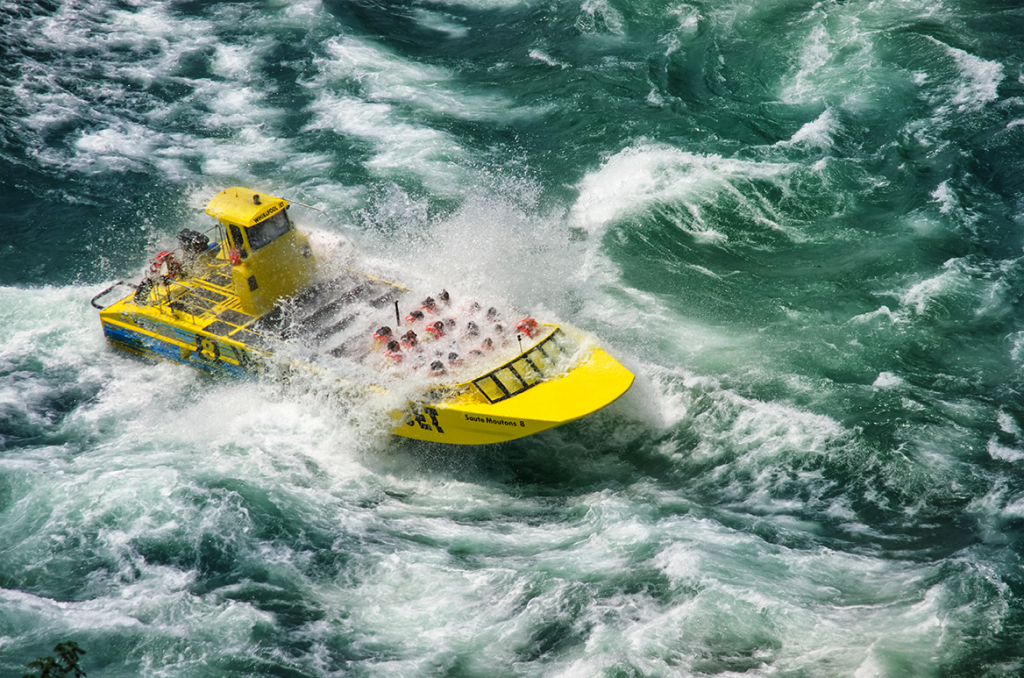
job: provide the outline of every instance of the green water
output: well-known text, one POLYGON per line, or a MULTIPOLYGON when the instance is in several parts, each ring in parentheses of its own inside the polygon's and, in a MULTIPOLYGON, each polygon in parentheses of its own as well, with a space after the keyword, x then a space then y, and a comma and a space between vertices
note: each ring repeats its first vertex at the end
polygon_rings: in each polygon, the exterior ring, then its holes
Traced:
POLYGON ((1024 218, 1024 7, 996 2, 697 3, 631 2, 104 2, 0 4, 0 189, 7 211, 0 232, 0 673, 17 675, 64 639, 80 644, 89 676, 936 676, 1010 676, 1024 672, 1021 557, 1024 520, 1024 218), (208 224, 202 208, 215 191, 245 185, 325 210, 292 210, 303 226, 349 237, 370 259, 390 262, 457 295, 481 295, 585 328, 638 376, 630 394, 597 415, 545 434, 496 447, 445 449, 389 436, 384 402, 327 394, 311 385, 220 381, 173 366, 133 361, 107 347, 89 299, 116 279, 134 279, 181 228, 208 224))

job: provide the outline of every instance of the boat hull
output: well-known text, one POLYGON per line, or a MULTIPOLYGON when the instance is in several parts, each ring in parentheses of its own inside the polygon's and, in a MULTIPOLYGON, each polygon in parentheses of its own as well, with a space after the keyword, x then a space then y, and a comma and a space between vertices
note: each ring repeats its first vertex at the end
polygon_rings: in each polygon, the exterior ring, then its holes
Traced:
POLYGON ((265 355, 244 344, 211 334, 181 323, 178 318, 127 311, 123 308, 126 299, 101 312, 101 321, 105 337, 110 344, 124 351, 147 358, 182 364, 209 373, 222 374, 238 378, 256 373, 265 355))
POLYGON ((483 402, 471 396, 458 397, 432 405, 414 404, 405 424, 394 431, 400 436, 440 443, 462 445, 481 445, 514 440, 560 426, 593 413, 612 403, 627 391, 633 383, 634 375, 603 350, 593 347, 571 370, 555 379, 543 382, 507 400, 496 403, 483 402))
MULTIPOLYGON (((411 402, 407 411, 393 413, 393 418, 401 423, 395 426, 394 433, 407 438, 453 445, 482 445, 515 440, 563 425, 591 414, 613 402, 630 388, 635 376, 601 348, 590 348, 567 372, 499 402, 490 403, 469 387, 455 395, 430 402, 411 402)), ((109 343, 117 348, 142 357, 181 364, 206 372, 240 378, 257 373, 269 354, 230 338, 203 331, 190 323, 187 316, 165 314, 153 307, 138 307, 127 297, 100 312, 103 331, 109 343)))

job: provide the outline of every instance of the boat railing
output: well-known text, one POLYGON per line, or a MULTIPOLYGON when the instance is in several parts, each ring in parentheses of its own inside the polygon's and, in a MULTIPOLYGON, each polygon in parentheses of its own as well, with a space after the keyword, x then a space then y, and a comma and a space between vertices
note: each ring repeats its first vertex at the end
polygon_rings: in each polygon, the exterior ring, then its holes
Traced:
POLYGON ((505 400, 531 388, 562 371, 561 364, 576 352, 578 344, 557 326, 551 326, 553 331, 531 348, 483 376, 469 382, 492 404, 505 400))
POLYGON ((120 279, 93 297, 90 302, 93 307, 99 310, 103 310, 107 307, 97 303, 99 299, 108 294, 116 288, 124 284, 120 279))
MULTIPOLYGON (((179 304, 180 308, 175 306, 177 298, 192 291, 196 286, 196 280, 203 277, 195 275, 190 269, 198 264, 200 260, 215 257, 220 253, 225 236, 224 228, 219 223, 200 232, 191 231, 195 235, 207 236, 207 247, 203 252, 188 251, 183 244, 167 252, 178 262, 179 271, 172 277, 167 277, 154 273, 149 274, 137 287, 136 302, 143 301, 142 296, 148 297, 152 294, 152 303, 159 312, 173 315, 175 311, 187 313, 195 324, 196 309, 179 304), (178 291, 172 294, 172 288, 178 291)), ((179 235, 179 242, 182 234, 188 232, 188 228, 179 235)))

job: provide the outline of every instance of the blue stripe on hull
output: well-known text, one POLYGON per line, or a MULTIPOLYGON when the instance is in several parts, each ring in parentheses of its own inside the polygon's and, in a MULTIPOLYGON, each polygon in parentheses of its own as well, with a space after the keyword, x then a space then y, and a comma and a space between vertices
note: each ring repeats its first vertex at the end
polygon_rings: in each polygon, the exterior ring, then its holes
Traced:
MULTIPOLYGON (((110 343, 123 350, 147 357, 189 366, 209 373, 229 375, 238 378, 245 377, 248 373, 240 366, 221 359, 212 362, 201 358, 197 358, 200 354, 195 351, 191 351, 188 359, 182 359, 180 345, 128 329, 105 323, 103 327, 105 335, 110 343)), ((235 353, 229 346, 228 351, 235 353)))

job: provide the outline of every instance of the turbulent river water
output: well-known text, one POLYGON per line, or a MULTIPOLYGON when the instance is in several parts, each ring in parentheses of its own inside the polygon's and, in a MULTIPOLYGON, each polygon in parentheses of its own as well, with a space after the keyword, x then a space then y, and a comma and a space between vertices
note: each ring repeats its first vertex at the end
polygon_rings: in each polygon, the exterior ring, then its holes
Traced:
POLYGON ((644 0, 273 0, 260 2, 0 1, 0 674, 19 675, 62 640, 78 642, 89 677, 358 676, 549 677, 762 676, 999 676, 1024 674, 1024 13, 1020 3, 975 0, 687 2, 644 0), (106 345, 90 298, 116 279, 134 279, 180 229, 211 225, 202 208, 216 191, 240 184, 321 209, 292 209, 298 224, 349 237, 368 258, 390 262, 455 294, 487 296, 583 327, 638 376, 629 394, 596 415, 545 434, 497 446, 445 449, 389 436, 386 403, 273 380, 235 382, 125 357, 106 345))

